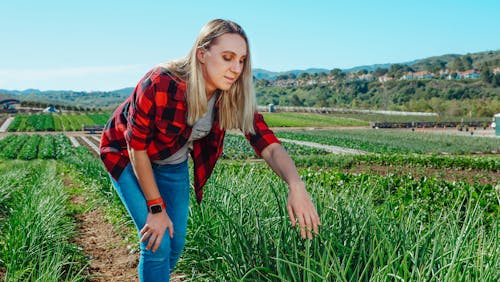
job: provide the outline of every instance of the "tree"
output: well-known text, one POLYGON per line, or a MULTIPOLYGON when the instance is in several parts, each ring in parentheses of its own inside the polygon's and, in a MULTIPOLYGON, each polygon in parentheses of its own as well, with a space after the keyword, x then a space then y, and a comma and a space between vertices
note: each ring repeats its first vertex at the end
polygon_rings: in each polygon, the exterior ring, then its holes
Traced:
POLYGON ((310 76, 309 73, 304 72, 300 74, 299 77, 301 79, 309 79, 310 76))
POLYGON ((358 71, 357 74, 359 75, 368 74, 368 71, 366 69, 362 69, 358 71))
POLYGON ((295 94, 294 95, 293 93, 292 98, 290 102, 292 106, 303 106, 303 101, 301 101, 299 97, 295 94))
POLYGON ((385 75, 387 72, 388 74, 388 69, 386 68, 382 68, 378 67, 374 72, 374 76, 379 77, 385 75))
POLYGON ((334 68, 336 69, 332 69, 330 72, 330 75, 334 76, 335 78, 339 77, 342 73, 342 70, 338 68, 334 68))
POLYGON ((464 71, 465 69, 464 64, 460 58, 461 57, 457 57, 451 62, 450 69, 456 71, 464 71))
POLYGON ((493 80, 493 76, 491 72, 488 67, 483 67, 480 74, 481 80, 487 83, 489 83, 491 84, 493 80))
POLYGON ((471 56, 469 55, 467 55, 463 57, 462 61, 465 69, 472 69, 473 67, 473 60, 471 56))
POLYGON ((276 80, 287 80, 289 78, 288 74, 280 74, 282 75, 278 75, 276 78, 276 80))
POLYGON ((492 80, 492 84, 496 87, 500 87, 500 73, 498 73, 494 75, 492 80))

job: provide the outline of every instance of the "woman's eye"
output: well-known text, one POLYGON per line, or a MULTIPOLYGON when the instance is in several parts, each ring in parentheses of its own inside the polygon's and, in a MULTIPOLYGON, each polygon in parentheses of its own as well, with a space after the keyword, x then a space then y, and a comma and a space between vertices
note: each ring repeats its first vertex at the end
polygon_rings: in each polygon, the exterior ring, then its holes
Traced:
POLYGON ((229 57, 224 57, 222 58, 226 61, 231 61, 231 58, 229 57))

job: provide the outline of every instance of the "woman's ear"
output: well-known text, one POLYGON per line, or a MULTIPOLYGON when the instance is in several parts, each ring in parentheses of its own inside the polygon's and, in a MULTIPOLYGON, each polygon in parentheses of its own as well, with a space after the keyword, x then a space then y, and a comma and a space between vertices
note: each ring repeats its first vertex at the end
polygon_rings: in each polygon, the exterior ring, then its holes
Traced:
POLYGON ((200 62, 200 63, 204 64, 205 62, 205 49, 201 48, 198 48, 196 53, 197 57, 197 58, 200 62))

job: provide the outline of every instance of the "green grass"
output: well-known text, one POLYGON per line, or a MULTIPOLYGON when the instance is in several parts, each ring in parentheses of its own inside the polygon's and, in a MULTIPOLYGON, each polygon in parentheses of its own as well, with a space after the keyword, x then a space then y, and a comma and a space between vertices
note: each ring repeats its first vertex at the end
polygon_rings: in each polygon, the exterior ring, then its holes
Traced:
POLYGON ((344 118, 336 116, 320 114, 310 113, 302 113, 283 112, 279 113, 262 113, 267 124, 271 127, 316 127, 339 126, 369 126, 368 122, 352 118, 344 118))

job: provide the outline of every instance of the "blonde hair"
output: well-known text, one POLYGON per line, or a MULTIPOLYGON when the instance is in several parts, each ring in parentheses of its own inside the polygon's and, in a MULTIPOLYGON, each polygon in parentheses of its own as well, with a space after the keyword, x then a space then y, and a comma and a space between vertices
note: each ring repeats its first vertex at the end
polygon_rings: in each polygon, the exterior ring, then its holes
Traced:
POLYGON ((247 52, 245 61, 242 72, 238 78, 233 84, 229 90, 225 91, 219 90, 219 121, 221 129, 239 129, 245 133, 255 133, 253 123, 253 119, 256 106, 252 77, 249 42, 243 29, 237 24, 228 20, 216 19, 207 23, 201 30, 191 50, 187 56, 177 60, 164 63, 159 65, 187 82, 187 101, 188 113, 187 122, 191 126, 207 112, 207 99, 205 87, 205 81, 203 77, 201 65, 197 57, 197 52, 198 48, 209 49, 219 36, 229 33, 238 34, 245 40, 247 47, 247 52))

